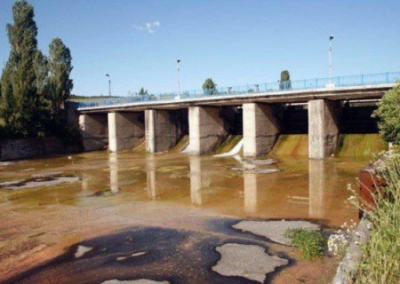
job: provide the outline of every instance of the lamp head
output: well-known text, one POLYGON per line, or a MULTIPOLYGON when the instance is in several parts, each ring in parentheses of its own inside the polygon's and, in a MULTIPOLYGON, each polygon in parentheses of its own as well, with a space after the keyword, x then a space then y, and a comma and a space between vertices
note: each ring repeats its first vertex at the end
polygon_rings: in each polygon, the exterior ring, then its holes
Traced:
POLYGON ((328 38, 332 41, 334 38, 334 36, 332 35, 328 38))

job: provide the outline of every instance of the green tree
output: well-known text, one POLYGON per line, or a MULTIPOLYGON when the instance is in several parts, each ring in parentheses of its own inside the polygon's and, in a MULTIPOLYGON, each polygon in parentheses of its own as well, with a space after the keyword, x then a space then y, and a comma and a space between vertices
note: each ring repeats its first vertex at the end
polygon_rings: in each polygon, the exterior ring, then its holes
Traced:
POLYGON ((148 93, 149 92, 142 87, 139 91, 139 93, 137 94, 142 95, 147 95, 148 93))
POLYGON ((15 120, 15 109, 16 109, 15 105, 16 103, 13 95, 12 82, 12 70, 11 66, 8 62, 2 72, 1 81, 1 91, 2 97, 1 95, 0 114, 4 124, 8 131, 9 131, 13 128, 12 124, 15 120))
POLYGON ((203 82, 202 88, 206 94, 212 95, 212 94, 216 93, 216 86, 217 86, 214 81, 210 78, 207 78, 204 83, 203 82))
POLYGON ((37 27, 34 18, 34 12, 33 7, 23 0, 15 2, 12 9, 14 23, 7 25, 8 36, 11 48, 7 66, 3 72, 2 79, 2 92, 4 100, 2 106, 2 113, 4 121, 13 128, 12 131, 25 136, 35 132, 36 126, 36 122, 34 118, 37 102, 36 74, 34 68, 34 62, 37 51, 37 27))
POLYGON ((50 44, 49 49, 48 69, 49 73, 48 84, 48 98, 50 102, 50 112, 53 117, 59 117, 61 108, 66 100, 67 101, 70 97, 73 86, 73 82, 70 78, 70 74, 73 68, 72 65, 72 59, 70 51, 68 47, 66 47, 60 38, 54 38, 50 44))
POLYGON ((378 104, 378 109, 373 113, 373 117, 378 117, 378 125, 380 133, 383 137, 386 142, 392 142, 393 144, 400 145, 400 82, 392 89, 385 94, 382 99, 378 104))
POLYGON ((280 84, 279 86, 281 90, 290 89, 291 89, 291 87, 290 74, 288 70, 285 70, 281 72, 280 79, 280 84))

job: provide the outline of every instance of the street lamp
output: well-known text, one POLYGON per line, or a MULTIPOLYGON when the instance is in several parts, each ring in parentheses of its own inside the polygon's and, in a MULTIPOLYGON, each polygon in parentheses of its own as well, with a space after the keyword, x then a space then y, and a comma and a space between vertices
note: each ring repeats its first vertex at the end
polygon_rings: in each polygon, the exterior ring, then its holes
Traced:
POLYGON ((332 41, 334 38, 334 37, 332 34, 329 38, 329 69, 330 85, 333 86, 334 86, 333 81, 332 63, 332 41))
POLYGON ((177 74, 178 90, 178 95, 180 98, 180 69, 179 64, 181 60, 179 59, 177 59, 177 74))
POLYGON ((111 82, 110 75, 108 74, 106 74, 106 77, 108 77, 109 89, 109 97, 111 97, 111 82))

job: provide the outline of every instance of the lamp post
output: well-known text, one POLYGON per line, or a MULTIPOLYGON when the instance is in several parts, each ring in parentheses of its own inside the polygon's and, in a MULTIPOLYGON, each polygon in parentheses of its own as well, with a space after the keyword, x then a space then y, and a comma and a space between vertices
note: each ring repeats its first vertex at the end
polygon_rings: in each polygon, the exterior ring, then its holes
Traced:
POLYGON ((178 95, 180 98, 180 69, 179 64, 181 60, 179 59, 177 59, 177 75, 178 91, 178 95))
POLYGON ((110 75, 108 74, 106 74, 106 77, 108 77, 109 89, 109 97, 111 97, 111 82, 110 75))
POLYGON ((332 63, 332 41, 334 38, 334 37, 332 34, 329 38, 329 70, 330 84, 333 85, 333 80, 332 63))

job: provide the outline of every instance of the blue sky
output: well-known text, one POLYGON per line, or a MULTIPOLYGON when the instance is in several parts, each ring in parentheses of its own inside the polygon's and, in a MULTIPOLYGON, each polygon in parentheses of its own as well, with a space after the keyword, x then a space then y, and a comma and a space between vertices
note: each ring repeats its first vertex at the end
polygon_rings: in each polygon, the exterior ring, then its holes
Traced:
MULTIPOLYGON (((288 69, 293 80, 328 76, 328 38, 330 34, 335 35, 333 50, 333 75, 348 75, 392 71, 400 71, 400 1, 337 0, 333 1, 299 1, 222 0, 214 1, 148 0, 144 1, 122 0, 28 0, 35 8, 35 19, 39 28, 39 46, 47 55, 49 42, 55 37, 60 37, 71 50, 74 68, 72 75, 74 82, 73 94, 97 95, 109 93, 106 73, 111 74, 113 94, 126 96, 128 91, 135 92, 142 86, 154 93, 177 91, 176 58, 181 59, 181 90, 199 89, 206 77, 212 77, 219 86, 233 86, 251 83, 273 82, 279 79, 280 70, 288 69)), ((0 62, 2 67, 8 56, 9 46, 5 29, 6 23, 11 22, 11 8, 14 0, 1 0, 0 17, 0 62)))

